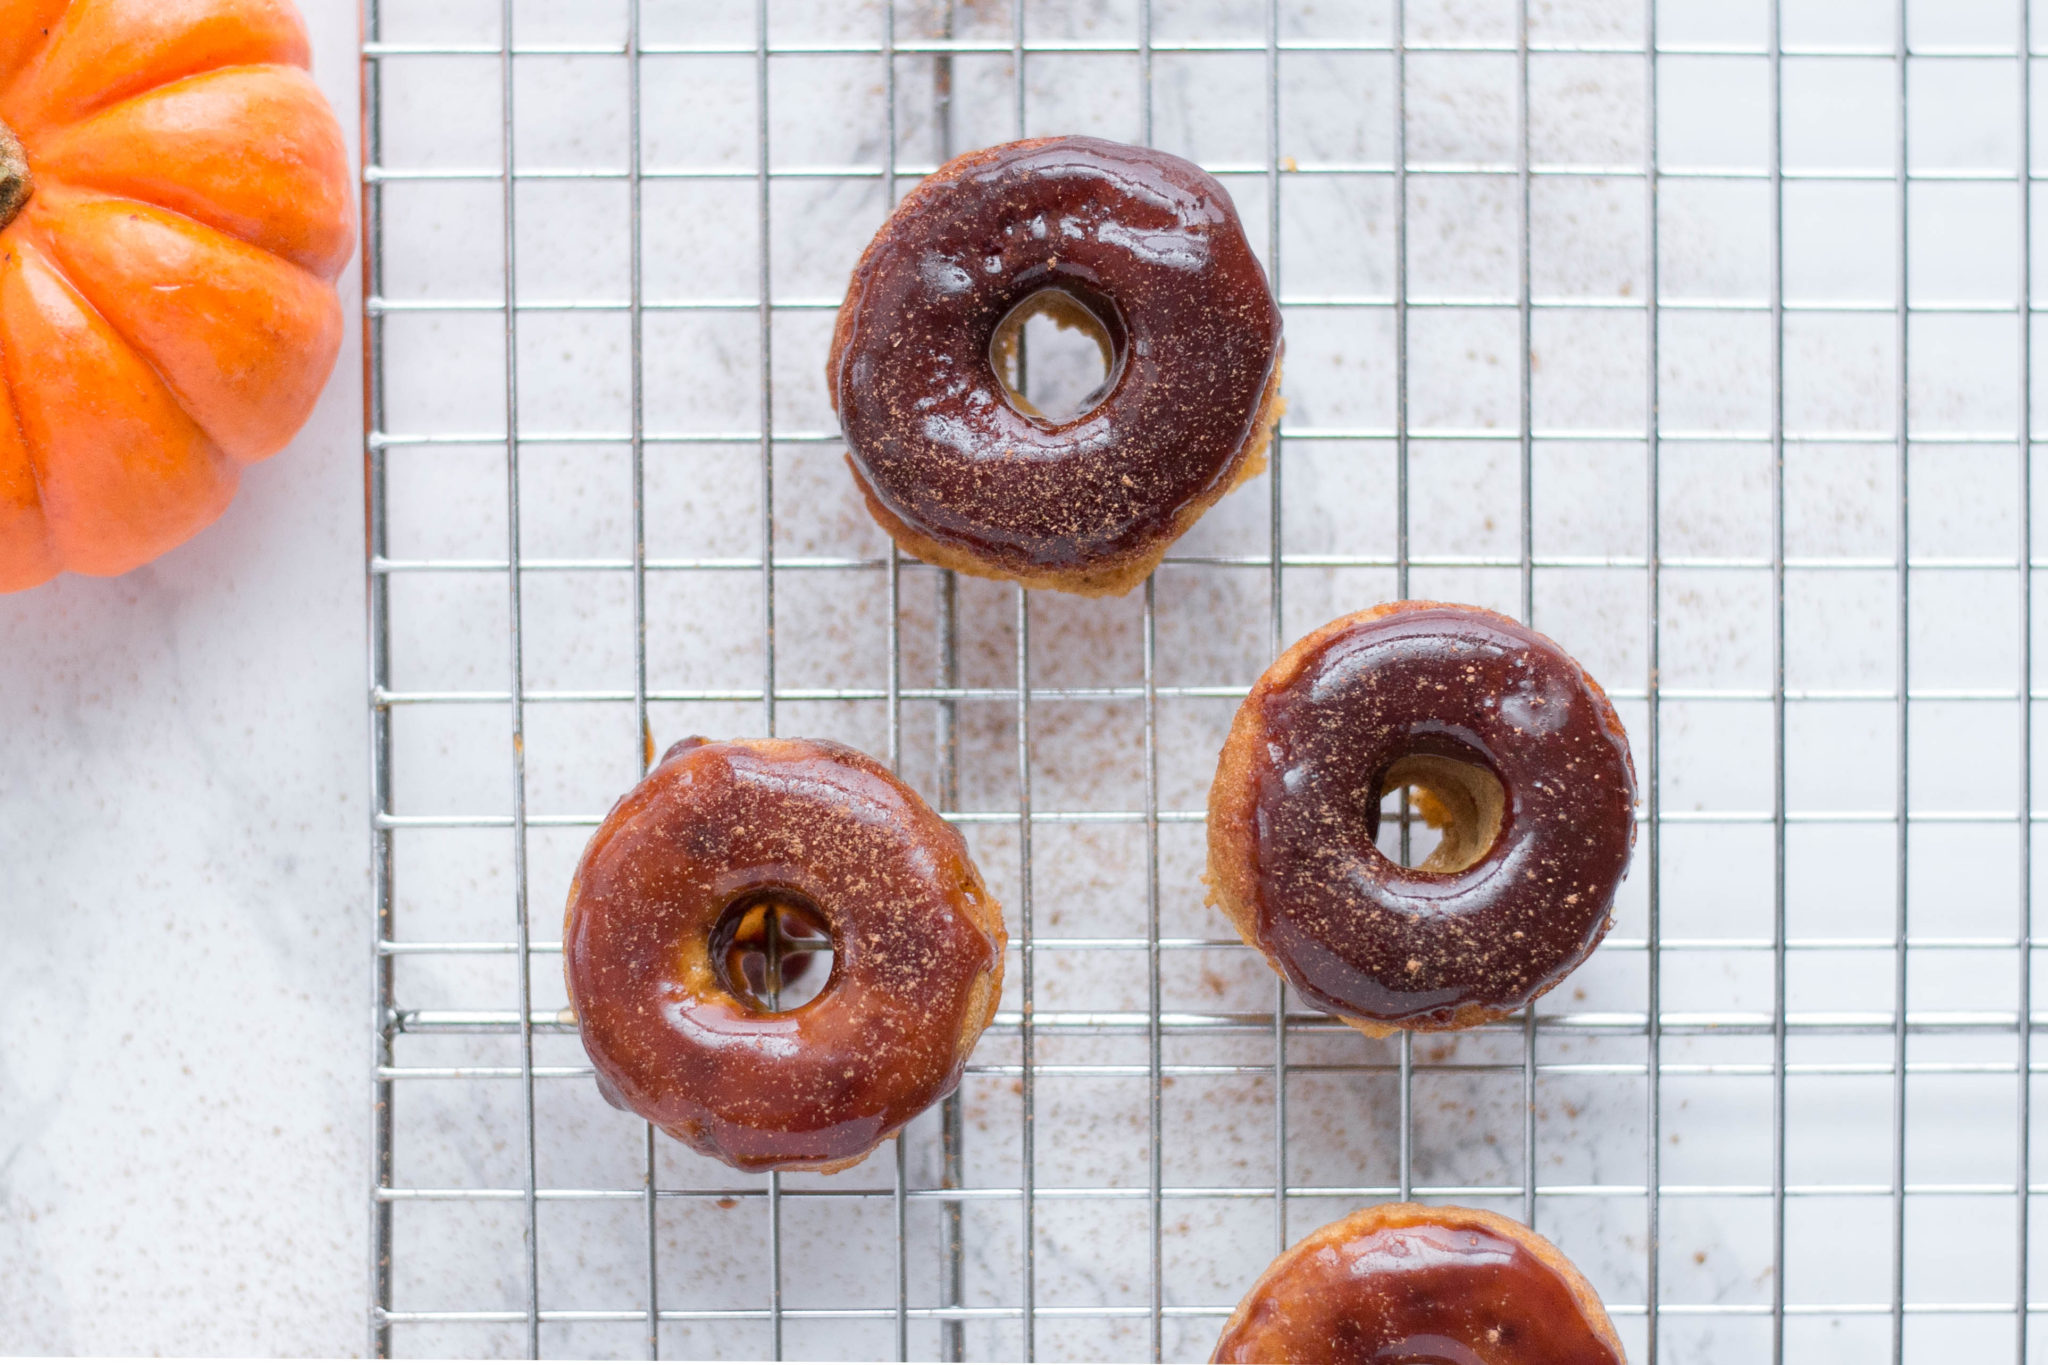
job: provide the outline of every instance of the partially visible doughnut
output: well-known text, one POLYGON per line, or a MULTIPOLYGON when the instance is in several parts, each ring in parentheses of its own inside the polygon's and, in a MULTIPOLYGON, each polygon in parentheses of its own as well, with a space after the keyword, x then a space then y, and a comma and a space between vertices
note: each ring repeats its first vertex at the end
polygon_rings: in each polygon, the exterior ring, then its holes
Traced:
POLYGON ((1220 1336, 1211 1361, 1264 1365, 1625 1365, 1624 1351, 1596 1291, 1554 1245, 1523 1225, 1482 1210, 1403 1203, 1366 1208, 1310 1234, 1278 1257, 1246 1294, 1220 1336))
POLYGON ((739 1168, 834 1171, 853 1165, 958 1084, 967 1056, 997 1008, 1006 939, 1000 908, 989 894, 959 833, 881 765, 845 745, 801 739, 710 741, 683 740, 610 812, 586 848, 569 894, 564 931, 565 978, 583 1041, 605 1096, 694 1148, 739 1168), (750 949, 787 925, 807 926, 806 960, 830 938, 831 974, 815 999, 778 1011, 739 965, 750 949))

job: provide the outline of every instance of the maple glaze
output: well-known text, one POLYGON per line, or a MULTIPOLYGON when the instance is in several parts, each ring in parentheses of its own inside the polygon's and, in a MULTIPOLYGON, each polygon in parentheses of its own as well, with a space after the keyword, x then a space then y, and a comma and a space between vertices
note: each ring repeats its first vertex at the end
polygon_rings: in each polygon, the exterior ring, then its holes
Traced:
POLYGON ((852 749, 822 740, 687 740, 680 743, 608 814, 583 855, 568 901, 564 933, 565 976, 582 1037, 606 1097, 696 1149, 742 1169, 841 1169, 855 1163, 957 1085, 969 1051, 992 1016, 1000 988, 1006 932, 960 835, 881 765, 852 749), (739 988, 727 963, 737 914, 742 934, 763 905, 793 906, 825 925, 833 944, 831 975, 815 998, 791 1010, 773 1011, 739 988))
POLYGON ((1219 1339, 1212 1361, 1260 1365, 1624 1365, 1624 1353, 1597 1294, 1555 1246, 1526 1227, 1494 1214, 1464 1208, 1395 1204, 1367 1208, 1313 1233, 1279 1256, 1241 1302, 1219 1339))
POLYGON ((857 264, 837 324, 827 371, 831 397, 850 447, 849 462, 877 520, 910 552, 946 568, 1090 594, 1124 591, 1141 581, 1173 541, 1215 500, 1258 467, 1277 406, 1282 319, 1226 190, 1192 163, 1165 153, 1093 138, 1065 137, 1016 142, 957 156, 905 197, 857 264), (992 346, 1011 311, 1048 291, 1092 315, 1109 351, 1108 379, 1089 410, 1057 424, 1015 404, 998 372, 992 346))
POLYGON ((1625 735, 1602 689, 1552 641, 1511 619, 1481 608, 1405 601, 1340 618, 1297 643, 1262 676, 1238 711, 1210 796, 1210 896, 1310 1002, 1369 1033, 1456 1028, 1511 1014, 1551 988, 1590 954, 1605 932, 1634 841, 1635 778, 1625 735), (1438 809, 1463 807, 1445 839, 1466 852, 1451 865, 1404 867, 1378 850, 1381 794, 1409 780, 1435 788, 1438 809))

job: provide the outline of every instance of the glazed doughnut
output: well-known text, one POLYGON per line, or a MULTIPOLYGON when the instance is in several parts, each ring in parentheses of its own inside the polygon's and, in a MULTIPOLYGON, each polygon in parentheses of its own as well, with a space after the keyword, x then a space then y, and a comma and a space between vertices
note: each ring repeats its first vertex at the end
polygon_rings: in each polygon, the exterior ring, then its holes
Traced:
POLYGON ((1224 187, 1191 163, 1164 153, 1088 137, 1015 142, 955 157, 905 197, 859 260, 837 322, 828 363, 829 391, 850 448, 849 464, 875 518, 906 552, 943 568, 1090 595, 1121 593, 1142 582, 1175 540, 1226 491, 1264 467, 1264 449, 1279 412, 1280 314, 1224 187), (1034 310, 1096 330, 1109 371, 1086 413, 1055 424, 1009 394, 994 354, 1034 310))
POLYGON ((968 1053, 997 1008, 1006 936, 1001 917, 958 833, 879 763, 837 743, 788 739, 713 741, 683 740, 610 811, 584 852, 569 894, 564 931, 565 978, 580 1032, 605 1097, 690 1146, 739 1168, 835 1171, 853 1165, 958 1084, 968 1053), (780 982, 793 981, 823 946, 833 953, 829 977, 814 999, 780 1011, 773 985, 740 966, 765 936, 795 932, 801 949, 780 962, 780 982))
POLYGON ((1480 608, 1402 601, 1341 618, 1301 639, 1265 672, 1239 707, 1209 800, 1208 896, 1305 999, 1368 1034, 1464 1028, 1514 1013, 1557 984, 1592 952, 1610 925, 1610 910, 1634 843, 1635 777, 1625 734, 1602 689, 1552 641, 1511 619, 1480 608), (1403 867, 1377 850, 1381 796, 1405 784, 1420 789, 1424 817, 1444 828, 1441 843, 1418 867, 1403 867))
POLYGON ((1525 1226, 1494 1214, 1465 1208, 1391 1204, 1363 1209, 1306 1237, 1278 1257, 1245 1296, 1221 1334, 1212 1361, 1312 1365, 1625 1365, 1624 1351, 1598 1296, 1580 1272, 1551 1243, 1525 1226))

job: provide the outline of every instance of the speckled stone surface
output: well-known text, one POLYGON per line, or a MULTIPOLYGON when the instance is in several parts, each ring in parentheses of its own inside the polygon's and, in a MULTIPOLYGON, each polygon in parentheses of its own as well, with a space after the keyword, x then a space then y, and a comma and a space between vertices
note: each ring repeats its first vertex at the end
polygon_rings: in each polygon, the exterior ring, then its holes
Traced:
MULTIPOLYGON (((335 376, 308 427, 284 453, 245 472, 240 495, 217 525, 153 565, 111 582, 74 577, 0 600, 0 1277, 0 1353, 350 1354, 363 1348, 368 1003, 364 908, 367 891, 358 272, 341 279, 349 332, 335 376)), ((354 146, 358 121, 355 0, 302 0, 319 79, 354 146)))

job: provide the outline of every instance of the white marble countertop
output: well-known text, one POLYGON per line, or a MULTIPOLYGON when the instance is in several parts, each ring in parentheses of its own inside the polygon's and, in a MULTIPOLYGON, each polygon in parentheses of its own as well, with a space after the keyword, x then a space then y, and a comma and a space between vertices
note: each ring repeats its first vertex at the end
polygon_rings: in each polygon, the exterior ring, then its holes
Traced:
MULTIPOLYGON (((155 564, 113 581, 71 577, 0 600, 0 1176, 0 1352, 345 1355, 361 1351, 366 1270, 366 728, 364 706, 359 275, 352 265, 341 283, 349 330, 337 371, 309 426, 286 452, 246 472, 238 498, 216 526, 155 564)), ((313 37, 316 72, 354 145, 358 120, 355 0, 299 0, 313 37)))

